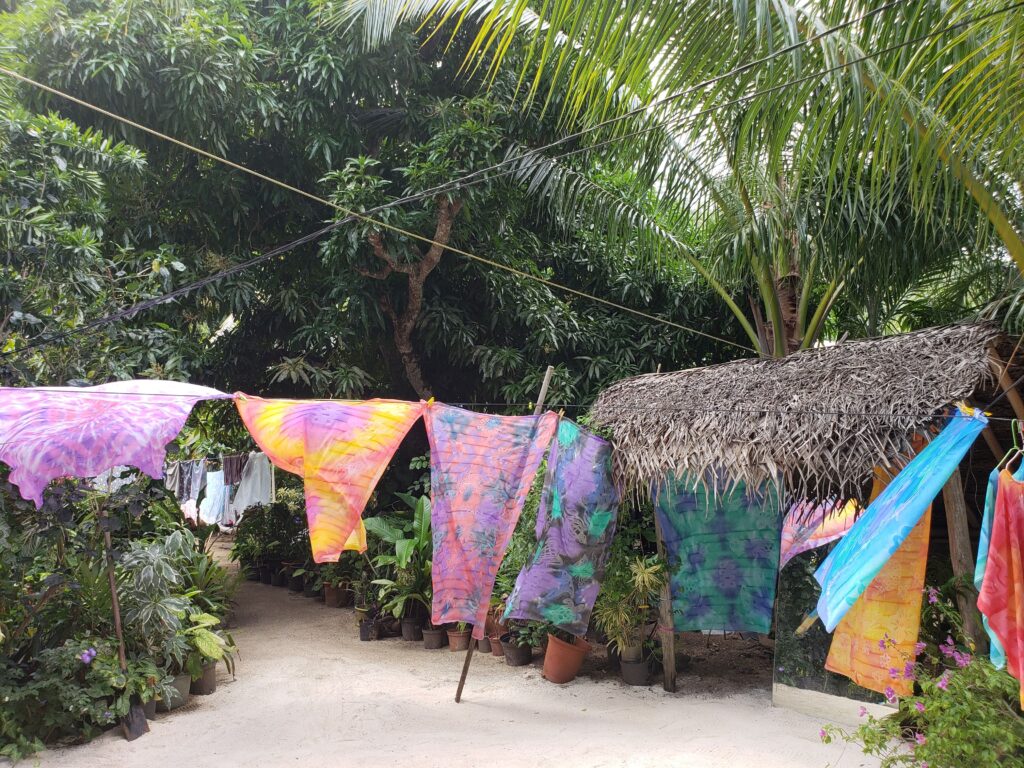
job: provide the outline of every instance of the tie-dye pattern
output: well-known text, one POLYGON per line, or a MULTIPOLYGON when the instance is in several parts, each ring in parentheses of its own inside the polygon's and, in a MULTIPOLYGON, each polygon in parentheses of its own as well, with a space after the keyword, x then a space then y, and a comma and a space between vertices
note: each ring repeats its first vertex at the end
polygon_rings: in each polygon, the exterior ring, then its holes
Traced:
POLYGON ((1000 475, 983 582, 977 603, 979 609, 988 622, 988 629, 998 637, 1006 660, 1006 670, 1020 682, 1020 702, 1024 707, 1024 483, 1014 478, 1005 468, 1000 475))
POLYGON ((519 574, 504 617, 548 622, 578 636, 585 634, 602 579, 610 545, 615 529, 620 495, 612 480, 610 443, 584 430, 572 422, 564 419, 559 422, 556 441, 552 445, 536 528, 538 544, 531 559, 519 574))
POLYGON ((432 404, 425 415, 431 452, 432 522, 434 552, 432 572, 433 589, 432 622, 436 625, 452 622, 472 623, 474 638, 482 638, 495 576, 539 466, 555 432, 558 419, 555 413, 522 417, 479 414, 446 405, 432 404))
POLYGON ((781 510, 778 491, 774 486, 749 494, 743 484, 716 494, 714 490, 688 480, 676 481, 670 476, 656 494, 655 508, 665 545, 669 569, 674 628, 678 631, 695 630, 745 631, 767 633, 771 627, 779 560, 781 510))
POLYGON ((117 465, 133 466, 156 480, 163 477, 166 445, 178 435, 196 402, 207 399, 225 399, 231 396, 213 389, 179 382, 156 380, 131 380, 90 387, 0 388, 0 459, 11 468, 10 481, 18 486, 22 496, 41 506, 45 487, 59 477, 94 477, 117 465))
POLYGON ((307 517, 314 560, 319 563, 336 561, 344 549, 366 550, 366 542, 360 516, 375 487, 399 445, 413 424, 422 414, 426 404, 387 400, 349 401, 325 401, 269 400, 237 394, 236 402, 240 415, 256 442, 275 465, 304 479, 307 517))
POLYGON ((814 577, 822 587, 816 610, 828 632, 832 632, 846 613, 913 529, 987 423, 987 419, 978 411, 972 416, 959 411, 945 427, 896 477, 867 509, 817 570, 814 577))
POLYGON ((825 545, 843 536, 853 525, 861 508, 854 499, 845 502, 833 501, 823 504, 804 501, 792 505, 783 523, 781 545, 780 570, 794 557, 802 553, 825 545))
MULTIPOLYGON (((882 694, 890 687, 899 697, 913 694, 913 676, 904 675, 906 663, 916 658, 915 647, 919 634, 924 583, 931 526, 931 510, 930 506, 911 532, 836 627, 825 666, 830 671, 845 675, 862 687, 882 694)), ((891 479, 887 472, 876 468, 871 497, 872 501, 880 495, 891 479)))

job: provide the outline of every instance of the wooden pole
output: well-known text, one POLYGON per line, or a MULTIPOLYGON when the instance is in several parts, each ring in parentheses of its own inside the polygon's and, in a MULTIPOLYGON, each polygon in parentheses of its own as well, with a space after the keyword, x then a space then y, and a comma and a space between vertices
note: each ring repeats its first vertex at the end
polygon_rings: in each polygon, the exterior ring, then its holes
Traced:
MULTIPOLYGON (((118 642, 118 658, 121 672, 127 674, 128 671, 119 600, 117 592, 112 551, 112 545, 107 513, 105 507, 100 511, 100 518, 103 529, 104 550, 109 587, 111 595, 115 634, 118 642)), ((140 706, 133 700, 130 707, 129 717, 122 719, 122 728, 125 738, 130 741, 150 730, 140 706)))
POLYGON ((957 585, 957 604, 963 620, 964 632, 978 647, 984 640, 986 635, 982 632, 976 605, 977 594, 974 589, 973 582, 975 567, 969 532, 966 502, 964 496, 961 474, 958 467, 953 473, 942 490, 949 538, 950 553, 953 571, 957 585))
MULTIPOLYGON (((664 690, 671 692, 676 692, 676 663, 674 643, 675 637, 671 601, 671 593, 669 584, 670 574, 666 574, 666 581, 661 590, 659 605, 659 638, 662 651, 664 676, 663 683, 664 690)), ((657 552, 662 561, 667 562, 666 550, 661 528, 655 513, 655 521, 657 552)))
POLYGON ((994 349, 990 349, 989 352, 991 369, 996 376, 1001 387, 1005 393, 1008 400, 1018 420, 1024 420, 1024 401, 1014 386, 1007 366, 1002 360, 994 349))
MULTIPOLYGON (((461 697, 468 674, 476 643, 471 636, 468 650, 467 650, 455 697, 455 703, 461 703, 461 697)), ((545 373, 539 395, 532 415, 537 416, 542 413, 547 393, 554 370, 554 366, 549 365, 545 373)))

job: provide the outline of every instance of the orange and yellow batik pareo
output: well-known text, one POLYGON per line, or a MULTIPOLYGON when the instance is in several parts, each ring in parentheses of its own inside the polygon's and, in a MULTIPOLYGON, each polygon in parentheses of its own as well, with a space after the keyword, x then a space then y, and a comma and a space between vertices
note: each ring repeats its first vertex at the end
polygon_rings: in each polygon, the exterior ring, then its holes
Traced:
MULTIPOLYGON (((845 675, 862 688, 903 697, 913 695, 913 674, 907 664, 916 658, 915 646, 919 636, 922 599, 931 526, 931 509, 930 505, 911 531, 836 627, 825 666, 827 670, 845 675)), ((889 483, 889 475, 880 469, 876 469, 871 497, 872 502, 889 483)))
POLYGON ((343 549, 365 551, 366 541, 361 515, 374 489, 402 440, 427 404, 388 400, 348 401, 307 401, 276 399, 270 400, 238 394, 235 401, 243 421, 256 442, 276 466, 302 477, 305 485, 306 510, 313 556, 317 563, 337 561, 343 549))

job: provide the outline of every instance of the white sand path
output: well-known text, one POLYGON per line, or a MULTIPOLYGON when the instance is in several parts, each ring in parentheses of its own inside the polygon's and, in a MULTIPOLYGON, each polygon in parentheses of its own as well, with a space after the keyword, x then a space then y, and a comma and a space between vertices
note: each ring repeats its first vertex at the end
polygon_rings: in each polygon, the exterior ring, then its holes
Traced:
POLYGON ((772 706, 768 691, 711 697, 682 687, 678 694, 667 694, 658 687, 632 689, 615 680, 580 679, 563 687, 543 681, 539 667, 511 668, 495 657, 476 655, 461 705, 452 701, 464 655, 395 640, 359 642, 352 609, 334 609, 278 588, 247 582, 241 586, 235 638, 241 649, 235 681, 221 668, 216 694, 192 699, 188 707, 157 717, 147 735, 128 744, 114 731, 87 745, 48 751, 25 764, 57 768, 232 768, 406 765, 420 767, 513 766, 576 768, 683 766, 690 768, 873 768, 879 764, 845 744, 824 745, 818 738, 822 720, 772 706))

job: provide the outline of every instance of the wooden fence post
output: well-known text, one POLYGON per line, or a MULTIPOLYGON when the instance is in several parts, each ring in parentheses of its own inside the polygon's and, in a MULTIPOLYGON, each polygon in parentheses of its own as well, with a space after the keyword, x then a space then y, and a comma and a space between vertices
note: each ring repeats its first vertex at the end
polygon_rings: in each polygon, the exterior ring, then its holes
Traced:
MULTIPOLYGON (((671 574, 667 572, 665 585, 661 589, 659 605, 659 638, 662 651, 664 676, 663 685, 665 691, 676 692, 676 663, 674 642, 675 638, 671 601, 671 594, 669 582, 671 574)), ((655 512, 655 522, 658 556, 667 564, 667 555, 661 528, 655 512)))
POLYGON ((969 532, 966 502, 964 496, 961 474, 958 467, 953 473, 942 490, 949 538, 950 555, 954 575, 958 581, 957 596, 957 605, 963 620, 964 632, 979 648, 985 639, 985 635, 981 630, 978 611, 976 605, 977 594, 973 584, 975 565, 969 532))

